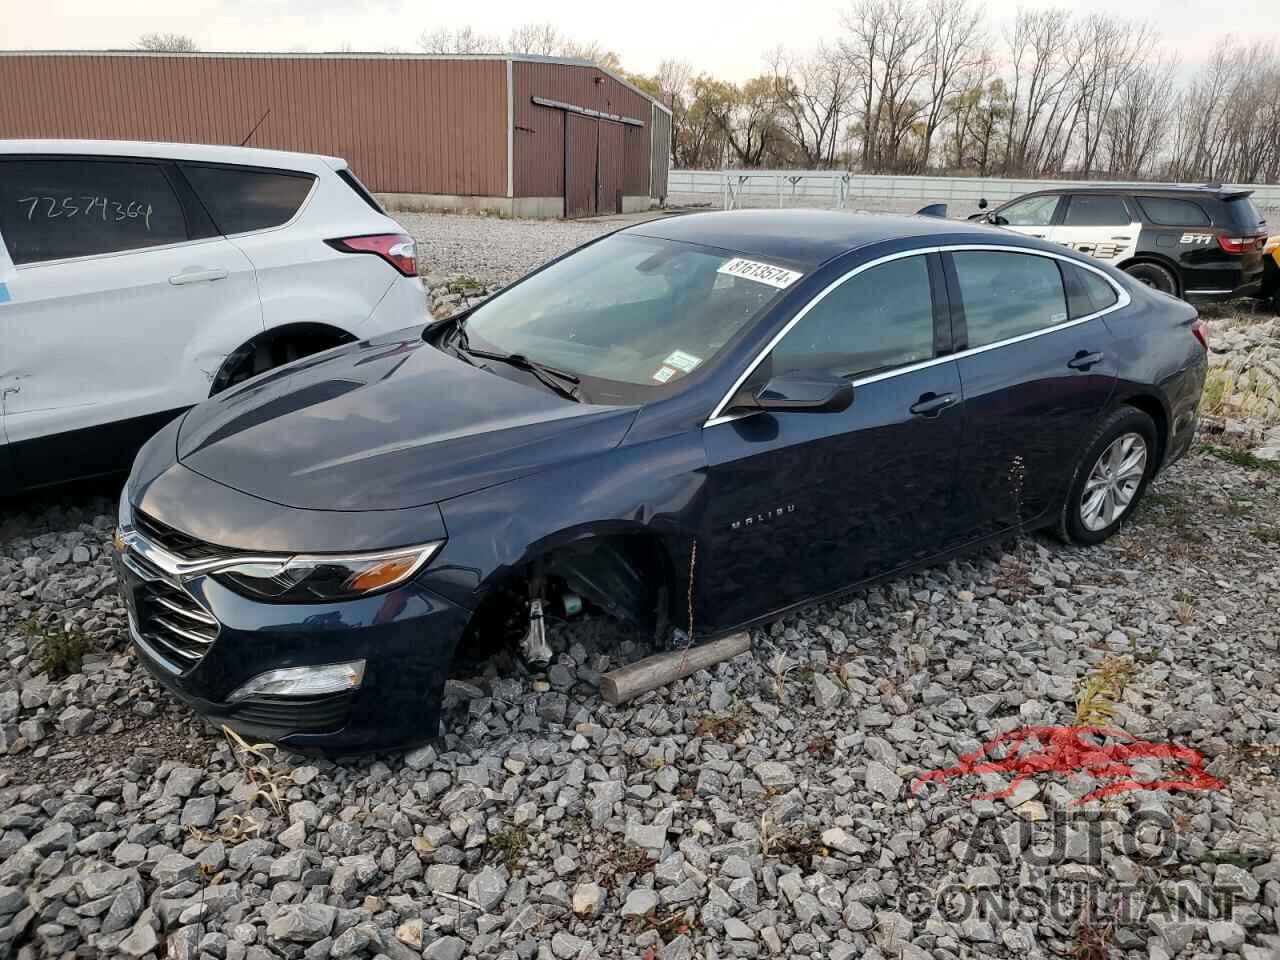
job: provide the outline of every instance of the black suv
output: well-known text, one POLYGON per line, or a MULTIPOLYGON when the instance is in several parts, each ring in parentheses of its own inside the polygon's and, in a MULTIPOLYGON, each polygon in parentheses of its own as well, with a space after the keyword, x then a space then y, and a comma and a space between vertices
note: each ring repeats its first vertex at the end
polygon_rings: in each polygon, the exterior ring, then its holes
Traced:
POLYGON ((1251 192, 1217 185, 1183 186, 1156 185, 1104 186, 1043 190, 1021 196, 993 210, 969 217, 1002 226, 1030 236, 1051 240, 1116 266, 1150 287, 1197 303, 1261 295, 1264 249, 1267 238, 1266 224, 1250 198, 1251 192))

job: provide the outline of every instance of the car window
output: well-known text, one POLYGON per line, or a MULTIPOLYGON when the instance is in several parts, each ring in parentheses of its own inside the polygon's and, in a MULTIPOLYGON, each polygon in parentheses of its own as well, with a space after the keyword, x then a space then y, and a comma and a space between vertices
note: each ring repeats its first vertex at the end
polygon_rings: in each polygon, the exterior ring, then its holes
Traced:
POLYGON ((706 367, 722 349, 801 277, 801 273, 777 264, 763 263, 716 248, 631 234, 617 234, 583 247, 481 304, 466 320, 465 330, 471 347, 521 354, 530 359, 610 384, 589 395, 642 399, 706 367))
POLYGON ((1137 200, 1146 216, 1153 224, 1181 226, 1211 226, 1211 219, 1200 205, 1191 201, 1170 198, 1152 197, 1139 197, 1137 200))
POLYGON ((1057 195, 1031 197, 1017 201, 1001 209, 998 213, 999 218, 996 222, 1013 226, 1048 226, 1051 222, 1060 199, 1057 195))
POLYGON ((184 164, 180 167, 222 234, 236 234, 278 226, 291 220, 309 193, 315 178, 309 174, 220 166, 184 164))
POLYGON ((32 158, 28 159, 0 159, 0 230, 14 265, 120 252, 185 241, 189 238, 182 208, 160 165, 146 162, 32 158))
POLYGON ((820 372, 853 378, 934 357, 934 327, 932 297, 925 255, 891 261, 856 275, 832 290, 813 306, 784 337, 771 354, 773 375, 795 372, 820 372))
POLYGON ((1070 200, 1063 222, 1067 226, 1124 226, 1132 222, 1123 198, 1116 196, 1092 195, 1073 195, 1070 200))
POLYGON ((1056 261, 1049 257, 997 251, 964 251, 952 254, 968 331, 968 347, 973 348, 987 345, 1063 323, 1069 318, 1062 278, 1056 261))
POLYGON ((1248 233, 1265 232, 1266 221, 1256 206, 1248 196, 1227 200, 1225 206, 1229 216, 1236 229, 1248 233))
POLYGON ((1066 290, 1069 315, 1070 319, 1076 319, 1102 311, 1114 305, 1118 301, 1118 296, 1113 286, 1097 274, 1078 265, 1063 261, 1059 261, 1066 290))

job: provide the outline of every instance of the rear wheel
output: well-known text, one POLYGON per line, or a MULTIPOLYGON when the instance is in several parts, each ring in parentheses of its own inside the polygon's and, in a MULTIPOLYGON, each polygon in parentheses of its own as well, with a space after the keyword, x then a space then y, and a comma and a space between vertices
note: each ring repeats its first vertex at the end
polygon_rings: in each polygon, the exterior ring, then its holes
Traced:
POLYGON ((1176 279, 1171 271, 1165 267, 1158 264, 1147 262, 1139 262, 1125 268, 1125 272, 1143 284, 1164 293, 1174 296, 1178 296, 1176 279))
POLYGON ((352 341, 353 337, 339 330, 317 326, 312 328, 295 328, 291 331, 274 337, 264 337, 245 344, 228 356, 211 384, 210 397, 256 375, 313 354, 352 341))
POLYGON ((1130 407, 1123 407, 1109 415, 1099 428, 1078 462, 1059 524, 1059 534, 1070 543, 1096 544, 1112 536, 1132 514, 1155 471, 1157 447, 1157 431, 1152 418, 1143 411, 1130 407))

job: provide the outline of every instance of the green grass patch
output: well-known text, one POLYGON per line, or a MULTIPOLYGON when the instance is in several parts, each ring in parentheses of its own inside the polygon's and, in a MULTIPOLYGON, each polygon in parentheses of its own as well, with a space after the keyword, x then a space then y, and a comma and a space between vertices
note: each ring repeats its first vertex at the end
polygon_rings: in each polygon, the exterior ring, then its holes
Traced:
POLYGON ((77 626, 64 629, 54 626, 43 625, 31 618, 20 625, 19 630, 28 640, 32 655, 40 671, 48 675, 52 679, 58 679, 80 671, 83 658, 94 648, 90 640, 77 626))
POLYGON ((1203 443, 1201 448, 1203 452, 1225 462, 1250 469, 1272 472, 1280 472, 1280 462, 1262 459, 1247 450, 1207 443, 1203 443))

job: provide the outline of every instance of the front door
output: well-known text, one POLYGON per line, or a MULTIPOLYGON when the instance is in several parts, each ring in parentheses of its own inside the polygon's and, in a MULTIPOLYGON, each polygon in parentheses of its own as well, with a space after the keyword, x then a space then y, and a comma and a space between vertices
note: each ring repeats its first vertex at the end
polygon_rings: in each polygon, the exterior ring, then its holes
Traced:
MULTIPOLYGON (((843 281, 810 307, 747 382, 789 372, 832 373, 852 379, 856 393, 851 407, 839 413, 760 412, 705 427, 703 433, 709 468, 708 497, 703 536, 711 555, 698 560, 704 623, 723 629, 882 574, 941 552, 954 538, 952 503, 960 437, 960 382, 955 362, 939 358, 931 272, 925 255, 912 255, 874 266, 843 281)), ((933 271, 940 289, 941 270, 933 271)))
POLYGON ((25 486, 68 475, 68 459, 79 476, 126 466, 135 448, 176 411, 207 398, 212 377, 226 352, 263 329, 253 266, 237 248, 221 236, 192 237, 190 221, 163 163, 120 159, 31 157, 0 160, 0 228, 14 267, 6 284, 8 301, 0 306, 0 381, 4 394, 4 424, 13 465, 25 486))
POLYGON ((602 213, 622 213, 624 139, 625 127, 620 123, 599 121, 599 162, 597 180, 597 212, 602 213))
POLYGON ((1113 265, 1127 259, 1135 254, 1142 227, 1141 221, 1124 197, 1116 194, 1076 194, 1066 198, 1066 211, 1058 218, 1060 222, 1050 228, 1048 239, 1113 265))
POLYGON ((993 215, 992 222, 1027 236, 1042 239, 1047 238, 1062 198, 1055 194, 1026 197, 1015 201, 1003 207, 993 215))
POLYGON ((1087 319, 1090 308, 1069 309, 1058 258, 1045 255, 984 250, 949 252, 954 297, 961 306, 962 321, 957 346, 967 350, 956 359, 964 394, 964 455, 961 472, 960 502, 968 508, 966 522, 972 536, 985 536, 1041 518, 1061 503, 1070 475, 1096 421, 1108 404, 1116 380, 1116 363, 1110 335, 1101 317, 1087 319))

